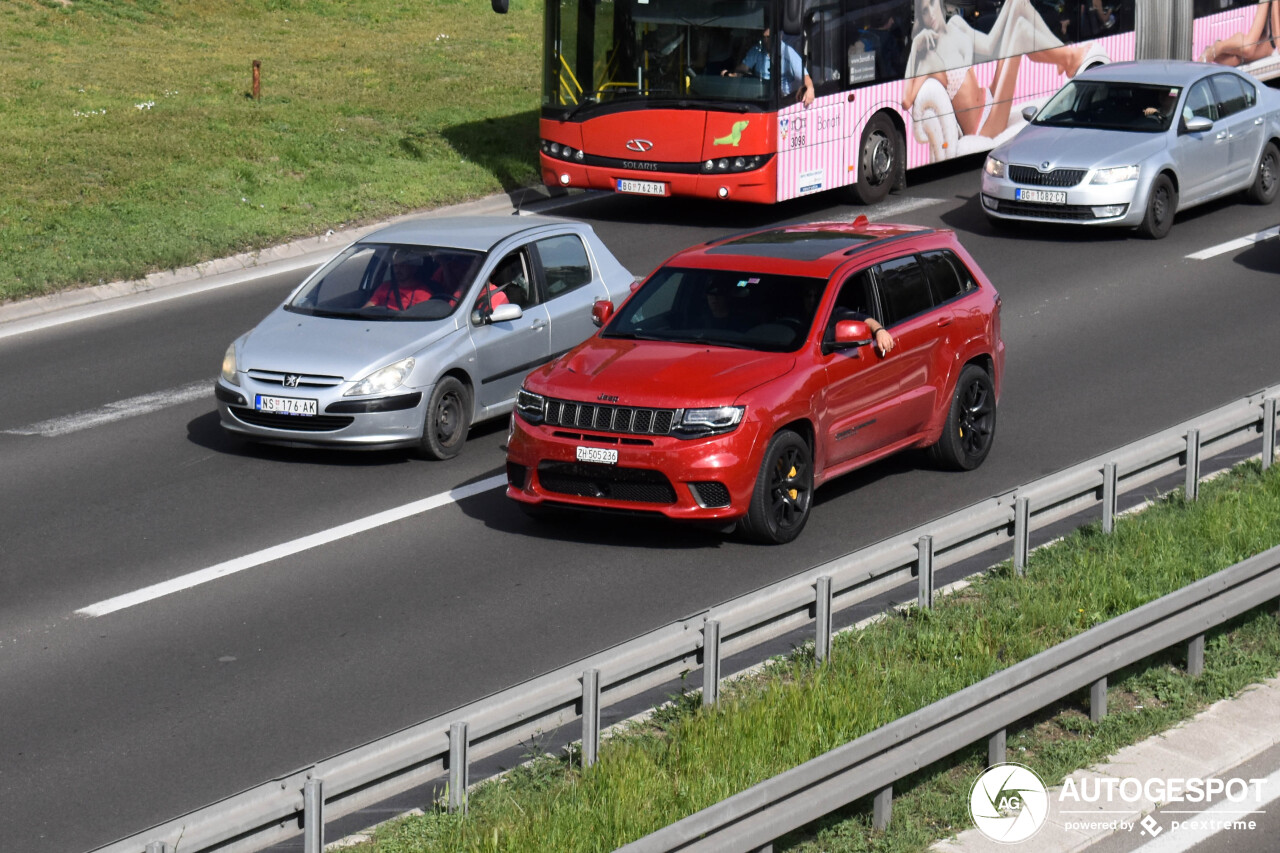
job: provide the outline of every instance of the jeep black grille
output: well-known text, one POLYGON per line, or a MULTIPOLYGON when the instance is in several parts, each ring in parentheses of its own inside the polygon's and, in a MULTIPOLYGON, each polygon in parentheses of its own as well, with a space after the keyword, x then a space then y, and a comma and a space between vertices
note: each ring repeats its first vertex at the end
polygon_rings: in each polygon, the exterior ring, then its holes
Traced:
POLYGON ((552 426, 572 427, 619 433, 658 435, 669 434, 675 421, 676 410, 600 405, 548 399, 546 403, 545 423, 552 426))

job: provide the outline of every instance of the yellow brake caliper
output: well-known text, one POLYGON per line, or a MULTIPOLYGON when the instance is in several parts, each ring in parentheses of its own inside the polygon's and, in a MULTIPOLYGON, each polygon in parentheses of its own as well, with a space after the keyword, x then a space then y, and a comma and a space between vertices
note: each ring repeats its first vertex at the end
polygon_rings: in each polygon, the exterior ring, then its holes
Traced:
MULTIPOLYGON (((787 491, 792 500, 796 500, 798 497, 798 489, 792 488, 787 491)), ((790 470, 788 477, 789 479, 797 476, 797 469, 793 466, 790 470)))

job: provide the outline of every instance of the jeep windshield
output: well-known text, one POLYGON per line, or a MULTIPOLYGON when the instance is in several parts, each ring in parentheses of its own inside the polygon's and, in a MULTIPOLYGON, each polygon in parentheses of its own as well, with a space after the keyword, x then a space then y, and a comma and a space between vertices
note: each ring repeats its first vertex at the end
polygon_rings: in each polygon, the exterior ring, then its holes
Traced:
POLYGON ((797 351, 809 333, 826 279, 715 269, 663 268, 656 273, 623 305, 601 333, 601 337, 701 344, 774 352, 797 351))

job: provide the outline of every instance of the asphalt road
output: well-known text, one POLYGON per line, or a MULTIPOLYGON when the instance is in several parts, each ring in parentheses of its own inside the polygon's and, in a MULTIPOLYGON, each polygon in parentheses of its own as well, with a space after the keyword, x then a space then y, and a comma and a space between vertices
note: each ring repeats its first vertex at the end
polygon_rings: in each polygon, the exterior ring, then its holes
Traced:
POLYGON ((776 548, 747 545, 721 533, 654 522, 590 518, 580 526, 539 528, 487 482, 502 474, 505 421, 475 428, 460 458, 436 464, 399 452, 341 453, 257 447, 228 438, 219 428, 210 387, 228 342, 258 321, 301 276, 294 273, 0 339, 0 506, 0 684, 0 848, 36 853, 86 850, 562 665, 686 615, 1143 436, 1280 381, 1274 352, 1280 247, 1274 239, 1197 261, 1186 255, 1276 226, 1280 210, 1225 202, 1182 215, 1168 240, 1147 242, 1126 234, 1050 227, 995 234, 976 205, 978 160, 912 175, 910 189, 869 210, 814 198, 763 209, 615 197, 588 200, 555 212, 589 220, 633 272, 647 273, 673 251, 701 240, 769 222, 855 216, 954 228, 1002 292, 1008 365, 995 448, 983 468, 966 474, 938 472, 910 453, 858 472, 819 491, 810 524, 797 542, 776 548), (273 559, 260 552, 469 484, 482 483, 478 494, 273 559), (76 610, 218 565, 236 572, 96 617, 76 610))

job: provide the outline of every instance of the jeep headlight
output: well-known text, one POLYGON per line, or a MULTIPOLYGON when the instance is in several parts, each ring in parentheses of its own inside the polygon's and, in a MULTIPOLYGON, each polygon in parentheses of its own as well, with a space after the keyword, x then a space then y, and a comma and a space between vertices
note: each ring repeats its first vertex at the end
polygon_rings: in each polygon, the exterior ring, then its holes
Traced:
POLYGON ((1106 185, 1137 180, 1139 175, 1139 167, 1135 165, 1096 170, 1090 184, 1106 185))
POLYGON ((541 395, 530 392, 522 387, 517 394, 515 410, 524 420, 532 424, 540 424, 545 418, 545 398, 541 395))
POLYGON ((415 362, 411 356, 377 370, 360 380, 342 396, 360 396, 387 393, 400 386, 405 381, 412 370, 415 362))
POLYGON ((732 431, 741 422, 745 412, 745 407, 737 406, 720 406, 722 407, 689 409, 683 410, 676 432, 686 437, 698 437, 722 434, 732 431))

